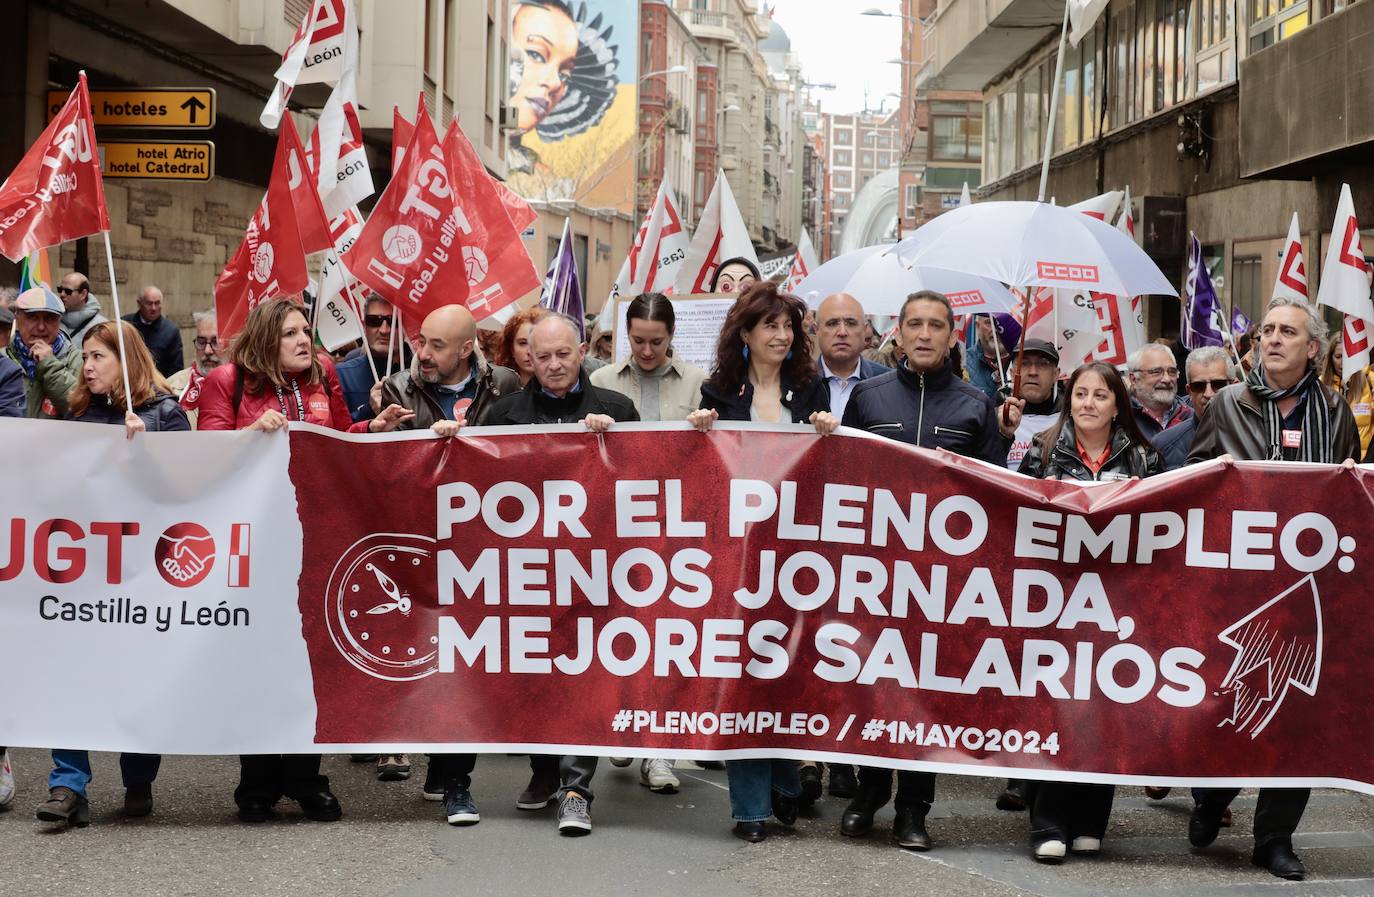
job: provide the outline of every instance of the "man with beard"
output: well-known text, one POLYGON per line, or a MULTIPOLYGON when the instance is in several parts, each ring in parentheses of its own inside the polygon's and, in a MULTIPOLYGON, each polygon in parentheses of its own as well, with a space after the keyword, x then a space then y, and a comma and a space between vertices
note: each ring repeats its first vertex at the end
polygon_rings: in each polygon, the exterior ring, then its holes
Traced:
POLYGON ((1177 393, 1179 370, 1172 351, 1166 345, 1150 344, 1135 351, 1128 360, 1128 383, 1132 396, 1132 410, 1141 431, 1151 441, 1163 431, 1182 423, 1193 416, 1193 409, 1177 393))

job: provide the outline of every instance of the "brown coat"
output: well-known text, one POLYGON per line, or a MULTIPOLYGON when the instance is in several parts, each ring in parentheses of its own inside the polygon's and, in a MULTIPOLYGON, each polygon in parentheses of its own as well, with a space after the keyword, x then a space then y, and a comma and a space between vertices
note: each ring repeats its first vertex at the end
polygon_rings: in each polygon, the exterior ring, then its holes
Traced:
MULTIPOLYGON (((1209 460, 1228 454, 1238 460, 1260 461, 1271 460, 1271 451, 1260 401, 1244 382, 1225 387, 1209 402, 1205 413, 1201 415, 1196 434, 1188 459, 1189 464, 1209 460)), ((1338 463, 1346 459, 1360 460, 1360 441, 1351 409, 1344 399, 1322 384, 1316 383, 1321 397, 1331 416, 1332 457, 1338 463)))

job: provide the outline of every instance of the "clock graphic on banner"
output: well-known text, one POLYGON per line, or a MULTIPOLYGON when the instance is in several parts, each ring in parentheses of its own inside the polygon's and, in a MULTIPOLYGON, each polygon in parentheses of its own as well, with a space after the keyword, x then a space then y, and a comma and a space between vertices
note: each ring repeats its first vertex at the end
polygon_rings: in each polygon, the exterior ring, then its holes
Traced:
POLYGON ((325 596, 325 616, 332 641, 344 657, 356 668, 374 677, 394 681, 416 680, 438 671, 437 637, 432 616, 422 611, 421 602, 434 594, 433 539, 409 534, 373 534, 354 543, 337 562, 329 578, 325 596))

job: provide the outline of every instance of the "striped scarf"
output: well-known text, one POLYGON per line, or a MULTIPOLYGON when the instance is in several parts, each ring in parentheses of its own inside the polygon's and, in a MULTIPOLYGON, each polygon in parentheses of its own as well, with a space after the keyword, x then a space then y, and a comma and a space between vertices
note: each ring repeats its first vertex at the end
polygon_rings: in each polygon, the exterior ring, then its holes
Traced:
POLYGON ((1309 369, 1301 380, 1287 389, 1275 389, 1267 384, 1262 364, 1257 364, 1246 377, 1247 386, 1262 402, 1262 408, 1270 451, 1269 460, 1284 460, 1283 435, 1283 416, 1278 408, 1278 402, 1286 398, 1307 396, 1301 443, 1297 460, 1319 463, 1334 463, 1331 440, 1331 421, 1315 369, 1309 369))

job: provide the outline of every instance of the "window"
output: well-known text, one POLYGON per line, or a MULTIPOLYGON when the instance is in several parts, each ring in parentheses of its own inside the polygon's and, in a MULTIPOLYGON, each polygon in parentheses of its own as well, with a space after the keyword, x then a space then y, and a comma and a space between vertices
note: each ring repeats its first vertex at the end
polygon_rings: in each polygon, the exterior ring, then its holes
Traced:
POLYGON ((915 184, 907 184, 905 187, 905 208, 904 217, 908 219, 915 219, 918 215, 920 200, 919 185, 915 184))
POLYGON ((1018 164, 1017 149, 1018 92, 1014 86, 1009 86, 999 97, 999 115, 1001 156, 997 175, 1004 176, 1015 170, 1018 164))
POLYGON ((838 145, 853 145, 853 140, 852 131, 847 128, 838 128, 834 130, 834 143, 838 145))
POLYGON ((845 150, 836 150, 835 153, 834 165, 847 167, 852 166, 852 155, 851 151, 845 150))
POLYGON ((872 131, 864 131, 862 138, 862 142, 863 146, 871 147, 875 145, 876 137, 875 133, 872 131))
POLYGON ((836 171, 833 176, 833 186, 837 189, 849 189, 851 186, 851 175, 847 172, 840 172, 836 171))
POLYGON ((1192 85, 1196 93, 1200 94, 1235 80, 1236 58, 1232 42, 1234 34, 1234 13, 1233 0, 1198 0, 1196 16, 1196 62, 1192 85))
POLYGON ((930 106, 930 157, 935 160, 954 161, 977 161, 981 160, 982 138, 981 103, 931 101, 930 106))
POLYGON ((890 136, 886 134, 881 134, 878 138, 878 144, 879 148, 890 148, 892 144, 890 136))
POLYGON ((1018 167, 1026 167, 1040 160, 1043 136, 1042 127, 1042 111, 1043 103, 1042 78, 1045 67, 1043 63, 1028 70, 1018 84, 1018 89, 1021 114, 1021 125, 1016 135, 1018 139, 1018 167))
POLYGON ((870 151, 863 151, 860 155, 860 160, 859 164, 861 168, 870 169, 874 167, 874 162, 873 153, 870 151))
POLYGON ((834 208, 839 209, 846 209, 849 205, 849 199, 850 197, 848 193, 835 193, 833 203, 834 208))
POLYGON ((1249 51, 1253 53, 1296 34, 1310 23, 1310 14, 1307 0, 1245 0, 1250 16, 1249 39, 1249 51))
POLYGON ((999 123, 998 114, 999 106, 997 98, 991 98, 984 105, 984 112, 986 124, 985 138, 984 169, 988 176, 986 180, 992 180, 999 176, 1000 162, 999 123))
POLYGON ((877 162, 878 168, 884 170, 889 167, 889 154, 885 152, 879 152, 877 155, 877 162))

